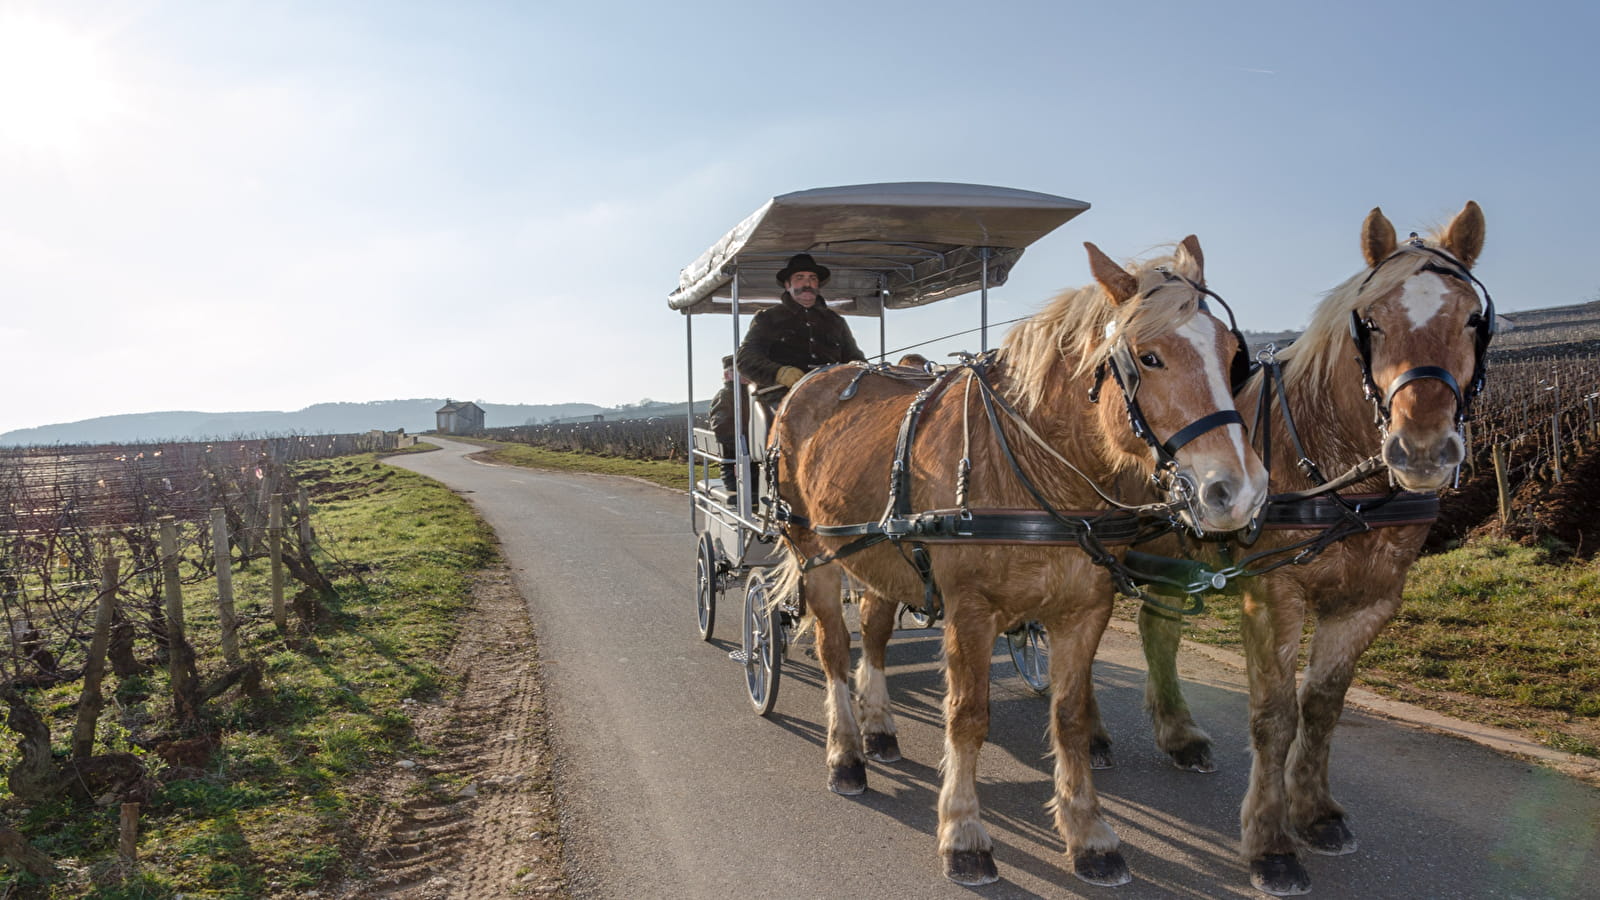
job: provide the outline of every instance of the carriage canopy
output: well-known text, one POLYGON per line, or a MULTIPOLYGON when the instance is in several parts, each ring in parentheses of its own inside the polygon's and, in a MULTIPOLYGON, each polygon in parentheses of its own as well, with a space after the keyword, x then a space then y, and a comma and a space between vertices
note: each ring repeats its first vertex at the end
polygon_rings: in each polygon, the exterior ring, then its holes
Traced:
POLYGON ((668 297, 669 308, 689 314, 731 313, 735 278, 741 307, 758 307, 782 294, 775 277, 791 255, 806 251, 832 272, 824 293, 831 309, 844 315, 881 316, 883 310, 916 307, 979 289, 984 283, 984 253, 988 253, 987 285, 1002 285, 1025 248, 1090 207, 1086 202, 1025 190, 960 183, 908 182, 854 185, 808 190, 775 196, 742 221, 681 272, 677 288, 668 297))

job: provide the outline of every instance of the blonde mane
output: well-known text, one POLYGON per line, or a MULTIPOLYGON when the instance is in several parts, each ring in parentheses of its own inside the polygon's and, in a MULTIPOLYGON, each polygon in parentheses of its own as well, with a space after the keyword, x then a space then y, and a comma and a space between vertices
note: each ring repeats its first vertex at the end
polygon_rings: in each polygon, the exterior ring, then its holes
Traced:
POLYGON ((996 358, 1007 366, 1011 375, 1006 390, 1009 399, 1025 412, 1034 412, 1056 377, 1056 365, 1063 360, 1076 360, 1069 377, 1084 378, 1108 356, 1107 325, 1115 325, 1113 333, 1129 335, 1134 344, 1177 330, 1196 313, 1198 306, 1193 292, 1152 290, 1167 283, 1167 271, 1197 281, 1203 276, 1199 271, 1180 270, 1176 256, 1168 255, 1124 266, 1138 283, 1138 294, 1121 305, 1112 304, 1105 289, 1098 283, 1066 290, 1049 301, 1041 311, 1016 326, 1003 341, 996 358))
MULTIPOLYGON (((1438 261, 1428 250, 1402 242, 1393 256, 1375 268, 1366 268, 1327 292, 1313 313, 1310 322, 1302 335, 1278 355, 1284 364, 1285 385, 1304 388, 1312 396, 1330 389, 1354 353, 1349 330, 1350 312, 1364 308, 1374 300, 1398 288, 1427 263, 1438 261)), ((1434 233, 1424 243, 1425 247, 1441 251, 1440 234, 1434 233)))

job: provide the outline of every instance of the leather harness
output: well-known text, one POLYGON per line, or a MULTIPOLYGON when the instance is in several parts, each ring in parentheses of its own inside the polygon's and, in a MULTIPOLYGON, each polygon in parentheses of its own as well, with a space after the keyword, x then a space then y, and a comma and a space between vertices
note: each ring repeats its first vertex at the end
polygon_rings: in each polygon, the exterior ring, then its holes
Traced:
MULTIPOLYGON (((805 560, 803 571, 832 562, 884 542, 893 542, 918 573, 925 586, 923 614, 937 620, 943 609, 925 545, 958 543, 1077 546, 1109 572, 1121 593, 1140 599, 1157 614, 1192 614, 1204 611, 1203 592, 1224 590, 1233 579, 1262 575, 1282 566, 1305 563, 1344 538, 1378 528, 1430 524, 1439 517, 1439 495, 1403 490, 1342 496, 1338 491, 1384 470, 1378 457, 1367 458, 1332 480, 1306 454, 1288 403, 1280 364, 1270 346, 1257 362, 1263 378, 1256 417, 1262 459, 1270 465, 1270 407, 1277 405, 1297 457, 1296 465, 1317 487, 1270 496, 1242 543, 1247 547, 1262 530, 1311 530, 1319 533, 1299 543, 1254 554, 1216 571, 1199 563, 1130 551, 1123 561, 1106 547, 1136 545, 1179 529, 1173 510, 1184 501, 1133 507, 1114 501, 1089 482, 1115 508, 1091 510, 1056 510, 1020 466, 1001 425, 1001 413, 1027 426, 985 377, 995 352, 965 358, 934 376, 908 373, 886 365, 853 364, 861 368, 839 397, 852 399, 866 374, 931 381, 911 401, 900 425, 890 476, 888 507, 879 521, 841 525, 813 525, 779 501, 774 516, 778 522, 808 528, 822 537, 855 537, 841 548, 805 560), (964 455, 957 466, 956 507, 913 513, 910 498, 910 454, 923 411, 963 372, 969 389, 976 384, 991 430, 1012 471, 1038 505, 1036 509, 972 509, 965 501, 971 459, 964 455), (1144 587, 1163 585, 1190 597, 1189 606, 1175 607, 1156 600, 1144 587), (1155 572, 1176 566, 1189 569, 1182 582, 1155 572), (1256 568, 1249 567, 1272 556, 1284 557, 1256 568)), ((1484 383, 1486 355, 1496 315, 1486 287, 1452 256, 1422 244, 1413 233, 1410 246, 1439 257, 1422 268, 1482 287, 1486 309, 1468 322, 1475 330, 1475 368, 1467 390, 1462 391, 1448 370, 1435 366, 1417 366, 1398 377, 1387 392, 1379 392, 1371 374, 1370 323, 1352 311, 1350 328, 1363 372, 1364 391, 1375 406, 1380 427, 1387 430, 1390 402, 1403 385, 1419 379, 1438 379, 1451 388, 1457 400, 1456 421, 1462 423, 1484 383)), ((1124 344, 1117 346, 1097 371, 1089 400, 1097 402, 1107 368, 1123 394, 1132 429, 1150 445, 1159 469, 1176 469, 1176 451, 1208 430, 1245 422, 1236 410, 1219 410, 1198 419, 1163 443, 1153 435, 1136 400, 1138 373, 1124 344)), ((778 447, 768 452, 770 483, 777 485, 778 447)), ((1406 252, 1402 249, 1374 266, 1362 288, 1384 264, 1406 252)), ((1222 301, 1201 285, 1182 279, 1199 291, 1222 301)), ((1235 357, 1236 391, 1241 385, 1239 358, 1235 357)), ((1233 324, 1242 354, 1244 339, 1233 324)))

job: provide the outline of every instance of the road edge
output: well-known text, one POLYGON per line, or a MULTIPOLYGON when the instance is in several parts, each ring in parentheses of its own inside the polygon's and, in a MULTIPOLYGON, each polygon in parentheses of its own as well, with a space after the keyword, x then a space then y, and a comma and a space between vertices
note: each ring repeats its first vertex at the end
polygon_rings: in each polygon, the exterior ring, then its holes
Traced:
MULTIPOLYGON (((1384 697, 1363 688, 1351 687, 1346 697, 1346 705, 1381 718, 1429 731, 1466 740, 1515 758, 1539 762, 1593 785, 1600 786, 1600 761, 1545 746, 1511 730, 1467 721, 1399 700, 1384 697)), ((1180 651, 1195 654, 1239 671, 1246 671, 1245 656, 1227 649, 1183 639, 1180 651)), ((1138 629, 1135 623, 1113 619, 1107 627, 1138 639, 1138 629)))

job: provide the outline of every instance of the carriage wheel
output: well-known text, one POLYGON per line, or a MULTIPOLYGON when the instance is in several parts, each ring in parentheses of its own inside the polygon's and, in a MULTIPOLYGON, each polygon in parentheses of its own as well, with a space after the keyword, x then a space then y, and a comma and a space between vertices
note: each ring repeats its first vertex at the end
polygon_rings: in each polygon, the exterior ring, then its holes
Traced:
POLYGON ((905 628, 908 621, 911 628, 924 629, 932 625, 933 619, 922 611, 921 607, 906 604, 902 604, 899 613, 900 627, 905 628))
POLYGON ((703 640, 710 641, 713 631, 718 595, 721 591, 721 581, 717 572, 717 558, 714 545, 709 534, 702 534, 697 551, 697 614, 699 633, 703 640))
POLYGON ((746 590, 742 633, 743 661, 748 695, 758 715, 765 716, 773 709, 778 692, 781 671, 782 639, 775 626, 774 617, 780 614, 769 607, 769 586, 766 580, 759 577, 751 577, 746 590))
POLYGON ((1005 635, 1011 657, 1022 679, 1028 687, 1036 693, 1042 695, 1047 693, 1050 685, 1049 674, 1049 662, 1050 648, 1048 634, 1038 622, 1030 621, 1005 635))

